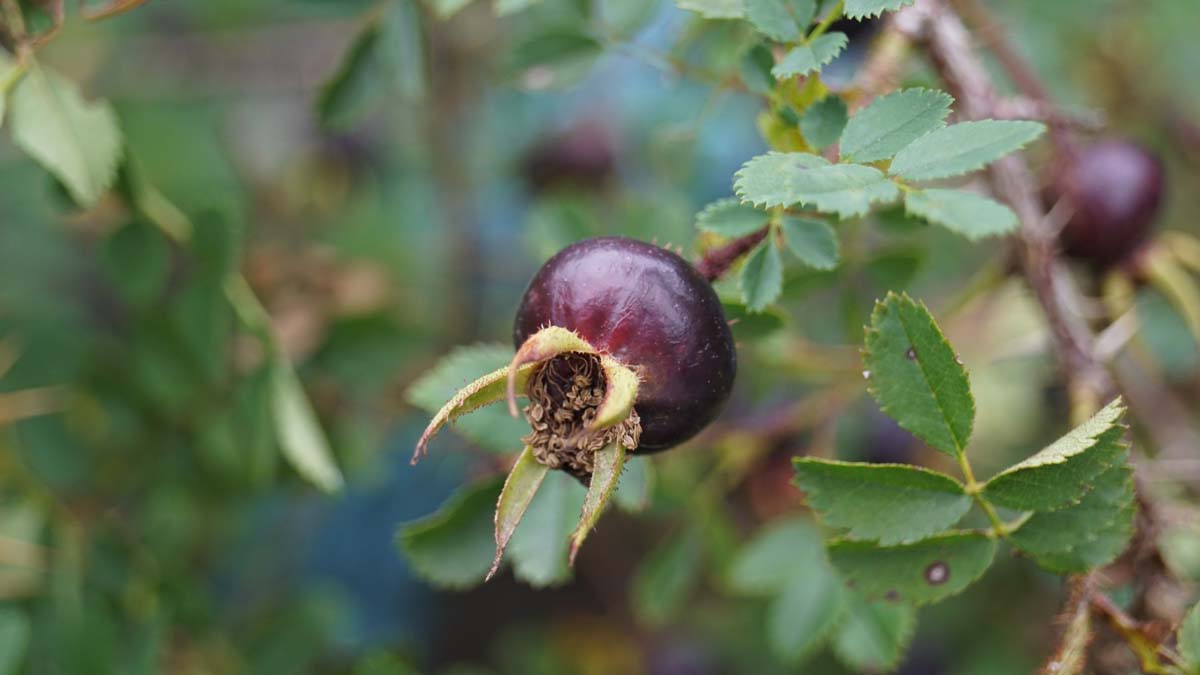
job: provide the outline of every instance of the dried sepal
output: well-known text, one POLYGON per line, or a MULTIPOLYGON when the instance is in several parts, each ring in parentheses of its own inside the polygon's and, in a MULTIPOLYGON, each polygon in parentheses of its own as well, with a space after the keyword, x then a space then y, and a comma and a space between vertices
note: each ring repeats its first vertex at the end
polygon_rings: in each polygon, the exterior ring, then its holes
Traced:
POLYGON ((568 562, 573 565, 579 549, 599 518, 608 502, 615 492, 626 456, 626 449, 620 442, 616 442, 594 453, 594 467, 577 528, 572 536, 568 562))
POLYGON ((517 417, 520 413, 516 400, 517 393, 524 385, 517 376, 521 369, 546 361, 558 355, 570 352, 594 354, 598 351, 589 343, 573 331, 557 326, 547 326, 531 336, 521 345, 509 366, 509 375, 507 383, 507 397, 510 415, 517 417))
POLYGON ((621 364, 611 357, 602 356, 600 362, 604 372, 606 387, 603 401, 597 410, 596 415, 588 427, 590 431, 598 431, 617 425, 630 417, 638 393, 639 379, 637 374, 631 369, 621 364))
POLYGON ((494 560, 485 580, 490 580, 499 569, 505 549, 550 468, 536 459, 532 446, 526 446, 508 475, 499 498, 495 515, 495 536, 496 548, 494 560))
POLYGON ((497 370, 481 377, 460 390, 438 412, 431 421, 417 442, 411 462, 415 465, 427 452, 427 445, 434 435, 447 423, 460 416, 492 403, 498 402, 504 398, 506 383, 511 387, 523 389, 535 367, 533 362, 518 367, 508 366, 497 370))

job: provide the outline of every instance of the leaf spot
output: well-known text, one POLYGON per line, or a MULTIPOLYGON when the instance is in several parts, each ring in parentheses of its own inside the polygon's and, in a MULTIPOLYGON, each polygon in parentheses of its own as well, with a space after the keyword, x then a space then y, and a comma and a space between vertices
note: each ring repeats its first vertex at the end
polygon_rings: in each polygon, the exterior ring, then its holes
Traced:
POLYGON ((906 352, 906 358, 910 360, 915 360, 916 356, 915 347, 910 346, 906 352))
POLYGON ((924 574, 925 580, 931 585, 940 585, 944 583, 949 579, 950 573, 948 565, 945 562, 939 561, 932 563, 925 569, 924 574))

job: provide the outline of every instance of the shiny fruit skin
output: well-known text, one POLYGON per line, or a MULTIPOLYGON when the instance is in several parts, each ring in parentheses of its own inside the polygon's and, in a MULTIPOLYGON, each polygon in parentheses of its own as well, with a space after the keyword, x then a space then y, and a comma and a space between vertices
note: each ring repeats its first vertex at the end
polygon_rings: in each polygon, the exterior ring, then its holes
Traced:
POLYGON ((1162 202, 1165 182, 1163 167, 1159 159, 1135 142, 1114 139, 1097 143, 1079 152, 1062 169, 1054 190, 1058 197, 1069 200, 1067 207, 1073 210, 1059 237, 1063 250, 1068 256, 1087 262, 1098 268, 1105 268, 1122 261, 1135 252, 1149 236, 1162 202))
POLYGON ((635 406, 643 428, 639 451, 650 452, 668 449, 694 436, 717 416, 731 392, 736 371, 736 356, 733 339, 718 298, 709 283, 683 258, 662 248, 624 237, 602 237, 577 242, 557 253, 536 273, 524 295, 515 320, 514 342, 517 347, 539 329, 551 324, 573 330, 595 347, 637 371, 641 379, 635 406))

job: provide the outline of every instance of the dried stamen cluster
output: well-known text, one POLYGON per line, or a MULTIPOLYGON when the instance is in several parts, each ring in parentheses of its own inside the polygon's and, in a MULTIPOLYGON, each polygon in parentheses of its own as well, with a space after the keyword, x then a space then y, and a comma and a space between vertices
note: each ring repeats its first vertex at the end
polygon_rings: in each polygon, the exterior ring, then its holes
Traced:
POLYGON ((546 362, 530 380, 528 390, 530 402, 523 412, 533 431, 522 440, 533 449, 536 460, 551 468, 565 470, 579 477, 591 476, 594 453, 617 441, 629 451, 638 447, 641 430, 640 420, 635 410, 623 422, 607 429, 592 431, 588 429, 604 399, 606 385, 600 361, 595 355, 572 352, 558 356, 546 362))

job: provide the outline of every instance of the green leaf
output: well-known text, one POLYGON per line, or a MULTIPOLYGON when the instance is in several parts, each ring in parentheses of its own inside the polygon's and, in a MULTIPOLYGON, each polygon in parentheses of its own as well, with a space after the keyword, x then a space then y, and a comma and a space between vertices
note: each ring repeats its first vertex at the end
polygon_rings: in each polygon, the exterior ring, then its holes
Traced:
POLYGON ((520 37, 513 45, 507 59, 507 69, 513 75, 521 78, 522 84, 529 89, 563 88, 576 84, 589 74, 593 65, 602 53, 603 47, 596 39, 574 26, 557 26, 534 31, 520 37))
POLYGON ((727 237, 736 237, 746 235, 759 230, 767 224, 770 215, 749 204, 742 203, 736 198, 726 198, 714 202, 705 207, 697 216, 696 228, 700 230, 714 233, 727 237))
POLYGON ((693 11, 708 19, 735 19, 742 18, 745 13, 743 0, 675 0, 675 4, 681 9, 693 11))
POLYGON ((414 0, 393 0, 383 4, 384 10, 367 23, 351 45, 337 70, 320 92, 316 106, 322 126, 333 127, 348 125, 361 115, 380 104, 389 90, 395 89, 408 100, 419 100, 425 94, 425 68, 420 19, 414 0))
POLYGON ((1178 652, 1188 669, 1193 672, 1200 672, 1200 603, 1190 609, 1185 616, 1178 630, 1178 638, 1177 642, 1178 652))
POLYGON ((1094 478, 1092 489, 1075 504, 1055 511, 1036 513, 1026 520, 1008 537, 1012 545, 1030 556, 1041 566, 1054 572, 1065 573, 1083 572, 1107 564, 1123 551, 1133 533, 1135 509, 1132 470, 1123 457, 1121 461, 1094 478))
POLYGON ((134 221, 124 225, 110 236, 104 243, 103 260, 107 275, 125 300, 135 306, 145 306, 160 297, 167 282, 171 269, 171 250, 157 229, 140 221, 134 221))
POLYGON ((834 652, 841 661, 855 671, 876 672, 886 672, 895 668, 915 634, 916 622, 916 610, 911 606, 887 602, 870 602, 857 593, 850 592, 845 594, 844 617, 837 630, 833 643, 834 652))
POLYGON ((957 522, 970 508, 971 500, 962 485, 949 476, 926 469, 906 465, 857 463, 809 458, 794 459, 797 486, 805 492, 809 504, 827 525, 846 531, 850 538, 875 540, 885 545, 913 542, 945 529, 957 522))
POLYGON ((799 128, 806 142, 816 149, 823 149, 838 141, 847 123, 847 107, 845 103, 839 96, 831 95, 809 106, 800 121, 799 128))
POLYGON ((774 62, 774 57, 770 49, 765 44, 756 44, 748 50, 742 59, 740 66, 740 74, 749 91, 757 94, 766 95, 774 88, 776 81, 771 72, 774 62))
POLYGON ((795 42, 801 38, 816 12, 816 0, 744 0, 744 10, 746 18, 762 34, 778 42, 795 42))
POLYGON ((506 368, 513 358, 513 349, 507 345, 493 344, 479 344, 455 348, 409 387, 406 397, 409 402, 431 414, 435 414, 462 389, 485 372, 496 376, 490 395, 478 399, 480 405, 467 405, 450 416, 455 422, 453 429, 481 446, 499 452, 510 453, 520 446, 520 438, 529 433, 528 423, 522 418, 513 418, 502 406, 482 407, 503 399, 507 373, 506 368))
POLYGON ((1019 149, 1042 134, 1045 128, 1041 123, 1026 121, 998 120, 983 120, 959 123, 933 131, 921 137, 898 152, 889 167, 889 174, 910 180, 928 180, 944 178, 972 172, 1001 157, 1019 149))
POLYGON ((760 312, 777 299, 782 290, 783 277, 782 262, 778 251, 769 238, 759 244, 747 258, 741 269, 740 284, 744 301, 750 312, 760 312))
POLYGON ((872 162, 889 158, 920 137, 943 126, 954 98, 942 91, 918 88, 898 91, 876 99, 853 116, 846 125, 841 136, 839 150, 842 161, 872 162))
POLYGON ((952 456, 962 455, 971 434, 975 411, 975 406, 966 372, 926 308, 906 295, 889 292, 886 299, 876 304, 866 335, 864 361, 867 370, 868 390, 884 412, 895 419, 899 425, 939 450, 952 456))
POLYGON ((701 537, 696 529, 690 528, 664 540, 640 564, 631 583, 631 605, 636 616, 648 626, 657 627, 668 624, 678 613, 683 606, 688 595, 698 582, 702 558, 701 537))
POLYGON ((786 215, 780 219, 780 226, 789 249, 804 263, 810 267, 821 270, 830 270, 837 266, 839 259, 839 247, 836 234, 832 228, 824 222, 786 215))
POLYGON ((796 568, 807 568, 824 559, 824 546, 819 532, 806 521, 796 518, 788 518, 773 523, 760 530, 749 543, 744 546, 730 566, 727 583, 735 591, 747 594, 771 594, 783 590, 796 574, 796 568))
POLYGON ((772 74, 775 78, 780 79, 804 75, 819 70, 838 56, 848 43, 848 39, 845 34, 838 32, 829 32, 818 37, 809 44, 802 44, 794 47, 785 54, 772 69, 772 74))
POLYGON ((1013 232, 1019 224, 1016 214, 1006 206, 981 195, 969 191, 946 189, 910 190, 905 196, 905 206, 907 213, 924 218, 930 222, 940 225, 973 241, 987 237, 1003 235, 1013 232))
POLYGON ((542 0, 494 0, 494 11, 499 16, 503 16, 524 10, 542 0))
POLYGON ((616 506, 625 512, 636 513, 643 511, 649 506, 653 484, 653 466, 647 458, 638 459, 634 456, 633 461, 627 461, 619 482, 614 498, 616 506))
POLYGON ((1125 409, 1119 398, 1110 403, 1093 417, 1036 454, 994 476, 987 482, 983 494, 991 502, 1011 509, 1039 511, 1054 510, 1077 502, 1091 487, 1091 480, 1112 466, 1124 456, 1125 448, 1122 442, 1124 430, 1119 421, 1125 409))
POLYGON ((440 19, 447 19, 466 7, 471 4, 472 0, 426 0, 427 4, 431 7, 435 15, 440 19))
POLYGON ((760 312, 751 312, 744 304, 733 302, 722 302, 724 313, 731 326, 735 340, 739 341, 760 339, 772 334, 784 327, 786 322, 783 313, 769 308, 760 312))
POLYGON ((31 61, 28 71, 11 92, 10 121, 14 143, 60 180, 76 202, 85 207, 94 206, 115 180, 122 151, 122 139, 116 116, 107 102, 87 103, 75 83, 31 61))
POLYGON ((324 491, 331 492, 339 490, 344 482, 342 475, 336 464, 324 433, 319 424, 315 413, 292 366, 281 356, 273 364, 271 373, 272 413, 279 445, 285 457, 299 474, 324 491))
POLYGON ((435 585, 448 588, 468 588, 481 582, 488 571, 494 556, 494 511, 503 483, 497 478, 483 483, 461 489, 453 495, 434 514, 401 526, 397 539, 397 544, 415 571, 424 579, 435 585))
MULTIPOLYGON (((11 78, 18 77, 21 75, 15 72, 16 68, 16 62, 4 54, 0 54, 0 84, 7 84, 11 78)), ((3 126, 7 98, 5 94, 0 94, 0 126, 3 126)))
POLYGON ((576 518, 582 507, 585 491, 578 481, 564 472, 554 471, 547 475, 511 539, 506 554, 516 577, 536 588, 552 586, 568 581, 571 575, 567 560, 569 539, 574 527, 576 518))
POLYGON ((914 0, 847 0, 844 7, 844 13, 849 18, 858 20, 881 15, 885 11, 894 11, 906 6, 913 4, 914 0))
POLYGON ((24 657, 31 635, 30 622, 27 616, 17 608, 12 606, 0 607, 0 675, 15 675, 20 672, 24 657))
POLYGON ((548 467, 537 460, 532 447, 526 446, 509 473, 506 479, 498 501, 495 516, 495 540, 496 546, 494 558, 485 580, 490 580, 499 569, 505 548, 539 489, 548 471, 548 467))
POLYGON ((614 492, 625 462, 626 450, 620 443, 613 443, 595 453, 593 470, 577 527, 572 535, 568 560, 572 564, 587 536, 598 521, 614 492))
POLYGON ((835 213, 843 217, 861 216, 869 211, 871 203, 893 201, 899 196, 899 189, 878 170, 872 167, 852 164, 832 164, 818 156, 806 153, 787 153, 772 152, 750 159, 736 174, 735 192, 744 201, 765 207, 788 206, 799 203, 811 205, 822 211, 835 213))
POLYGON ((850 586, 870 600, 889 600, 918 605, 936 602, 960 592, 980 577, 991 564, 996 548, 995 541, 979 533, 956 532, 937 536, 914 543, 894 546, 881 546, 868 542, 841 540, 829 545, 829 555, 835 567, 842 572, 850 586))
POLYGON ((836 625, 840 612, 844 591, 840 581, 824 559, 815 559, 792 567, 792 578, 772 601, 767 618, 767 637, 773 652, 785 662, 796 663, 822 644, 836 625))

